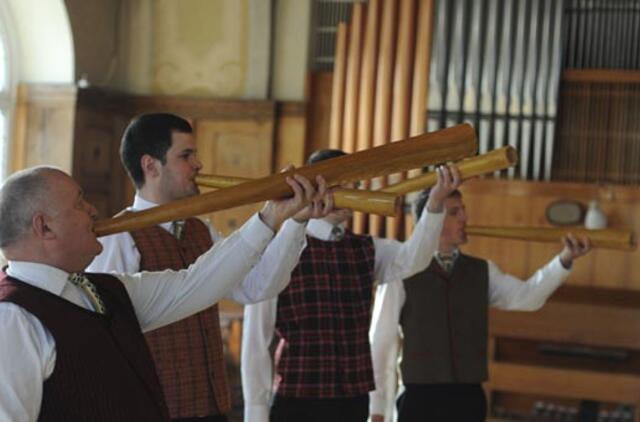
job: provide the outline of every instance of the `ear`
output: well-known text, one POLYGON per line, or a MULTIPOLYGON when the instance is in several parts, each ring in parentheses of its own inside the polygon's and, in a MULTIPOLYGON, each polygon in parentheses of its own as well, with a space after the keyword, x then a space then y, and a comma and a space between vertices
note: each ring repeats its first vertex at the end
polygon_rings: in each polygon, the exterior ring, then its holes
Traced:
POLYGON ((141 168, 145 176, 145 182, 149 178, 154 178, 159 176, 160 170, 161 162, 148 154, 145 154, 141 157, 140 162, 141 168))
POLYGON ((39 212, 40 213, 35 213, 32 219, 32 229, 35 236, 40 239, 46 240, 50 240, 55 238, 55 234, 51 228, 48 223, 49 217, 44 214, 39 212))

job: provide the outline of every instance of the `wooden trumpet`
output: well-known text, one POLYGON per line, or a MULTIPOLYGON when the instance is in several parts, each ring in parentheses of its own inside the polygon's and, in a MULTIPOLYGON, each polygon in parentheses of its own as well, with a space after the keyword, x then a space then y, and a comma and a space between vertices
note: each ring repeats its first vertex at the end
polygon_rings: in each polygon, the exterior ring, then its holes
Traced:
POLYGON ((466 226, 466 234, 473 235, 489 237, 545 242, 558 242, 565 235, 572 232, 577 238, 587 237, 590 241, 593 248, 605 248, 629 251, 635 249, 636 245, 635 238, 633 232, 626 230, 605 229, 599 230, 590 230, 579 227, 552 228, 542 227, 502 227, 480 226, 466 226))
MULTIPOLYGON (((382 192, 377 192, 366 190, 338 188, 333 191, 334 205, 337 208, 345 208, 363 212, 387 216, 396 216, 400 208, 400 198, 397 194, 382 192)), ((224 188, 233 186, 253 180, 255 179, 236 177, 201 174, 196 177, 196 183, 201 186, 216 188, 224 188)))
MULTIPOLYGON (((463 179, 472 177, 508 168, 516 164, 518 160, 517 151, 512 146, 507 146, 502 148, 496 149, 484 154, 469 158, 455 163, 460 172, 463 179)), ((436 184, 437 180, 437 176, 436 172, 429 172, 422 175, 385 187, 380 191, 401 194, 405 194, 425 189, 436 184)))
POLYGON ((309 165, 290 171, 273 175, 250 182, 192 197, 186 198, 146 210, 95 222, 94 231, 98 237, 114 233, 129 231, 161 223, 262 201, 290 196, 293 192, 284 179, 296 173, 306 177, 313 182, 318 175, 322 175, 330 186, 396 173, 440 162, 461 159, 474 154, 478 145, 475 131, 469 124, 461 124, 453 127, 415 137, 309 165))

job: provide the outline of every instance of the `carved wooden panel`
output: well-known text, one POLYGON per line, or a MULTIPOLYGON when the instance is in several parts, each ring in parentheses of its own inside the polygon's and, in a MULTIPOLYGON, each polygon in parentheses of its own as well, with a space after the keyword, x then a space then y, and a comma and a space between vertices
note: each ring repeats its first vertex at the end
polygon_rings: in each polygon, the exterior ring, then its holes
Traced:
MULTIPOLYGON (((203 164, 202 172, 215 174, 256 178, 267 176, 272 173, 273 151, 273 120, 269 119, 201 119, 196 122, 196 135, 198 146, 198 155, 203 164)), ((215 213, 209 216, 215 227, 225 235, 237 229, 256 211, 260 208, 262 204, 255 204, 215 213)))

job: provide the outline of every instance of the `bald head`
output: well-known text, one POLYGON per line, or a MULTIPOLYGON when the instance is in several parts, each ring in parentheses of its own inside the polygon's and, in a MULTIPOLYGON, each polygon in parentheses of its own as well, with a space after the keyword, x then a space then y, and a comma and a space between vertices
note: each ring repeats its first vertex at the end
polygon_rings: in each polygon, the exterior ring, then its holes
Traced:
POLYGON ((31 230, 33 217, 36 213, 45 211, 48 206, 47 202, 51 179, 57 176, 67 176, 61 170, 51 167, 41 166, 20 171, 14 174, 7 179, 0 189, 0 248, 4 249, 13 245, 22 238, 31 230))

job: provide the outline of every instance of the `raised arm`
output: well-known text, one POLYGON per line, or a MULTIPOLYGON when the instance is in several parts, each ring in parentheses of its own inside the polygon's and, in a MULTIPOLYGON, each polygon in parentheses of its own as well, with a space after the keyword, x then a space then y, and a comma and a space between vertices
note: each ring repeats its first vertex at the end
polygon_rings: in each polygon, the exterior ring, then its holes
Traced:
POLYGON ((438 248, 440 234, 445 217, 444 208, 444 200, 455 190, 460 186, 461 181, 458 169, 454 166, 440 166, 438 170, 438 182, 430 193, 425 212, 423 212, 410 238, 406 242, 384 239, 375 239, 376 256, 375 271, 376 279, 381 283, 390 281, 406 279, 414 274, 423 270, 427 267, 438 248))
POLYGON ((524 281, 503 272, 492 262, 488 261, 489 273, 489 301, 492 306, 507 310, 515 310, 534 311, 540 309, 545 303, 548 298, 568 277, 573 261, 589 252, 590 246, 588 239, 577 239, 571 234, 562 239, 565 245, 562 251, 547 264, 538 270, 528 280, 524 281))

